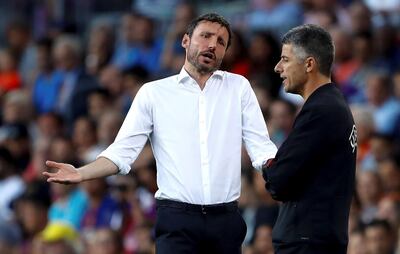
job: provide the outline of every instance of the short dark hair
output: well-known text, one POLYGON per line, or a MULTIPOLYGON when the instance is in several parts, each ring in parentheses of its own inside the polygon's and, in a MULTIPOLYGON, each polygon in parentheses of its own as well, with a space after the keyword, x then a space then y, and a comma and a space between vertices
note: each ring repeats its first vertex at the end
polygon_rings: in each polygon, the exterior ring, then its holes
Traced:
POLYGON ((227 48, 231 45, 232 31, 230 27, 230 24, 226 21, 224 17, 218 14, 214 13, 208 13, 198 17, 191 21, 186 31, 186 34, 191 38, 193 34, 193 32, 200 22, 205 21, 216 23, 220 24, 221 26, 226 28, 228 32, 229 35, 227 44, 227 48))
POLYGON ((306 57, 311 56, 315 58, 319 67, 319 71, 324 75, 329 77, 331 74, 331 69, 334 57, 334 46, 330 34, 322 28, 316 25, 306 24, 290 29, 284 36, 282 40, 282 44, 291 44, 296 47, 302 49, 307 56, 306 57))

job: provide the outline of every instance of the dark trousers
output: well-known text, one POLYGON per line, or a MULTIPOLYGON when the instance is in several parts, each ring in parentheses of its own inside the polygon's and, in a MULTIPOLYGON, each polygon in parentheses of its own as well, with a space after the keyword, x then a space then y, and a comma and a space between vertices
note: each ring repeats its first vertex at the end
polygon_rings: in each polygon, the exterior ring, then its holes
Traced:
POLYGON ((225 203, 223 204, 202 206, 167 200, 157 200, 157 218, 155 227, 156 241, 156 254, 181 254, 185 253, 190 254, 213 254, 240 254, 242 243, 246 234, 247 227, 237 207, 237 202, 225 203))
POLYGON ((275 254, 346 254, 347 252, 347 246, 343 245, 325 245, 321 244, 303 243, 302 244, 298 243, 299 244, 290 244, 280 245, 274 244, 274 246, 275 254))

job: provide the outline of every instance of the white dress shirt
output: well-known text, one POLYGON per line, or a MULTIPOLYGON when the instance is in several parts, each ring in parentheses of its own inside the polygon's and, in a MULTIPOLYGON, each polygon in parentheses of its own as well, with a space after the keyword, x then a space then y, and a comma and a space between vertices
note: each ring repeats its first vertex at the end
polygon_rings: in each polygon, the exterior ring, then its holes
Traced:
POLYGON ((241 182, 241 152, 243 140, 253 166, 259 170, 265 161, 275 156, 276 146, 270 141, 264 119, 255 95, 247 79, 239 75, 221 71, 215 71, 207 81, 202 91, 199 86, 182 67, 180 74, 144 84, 138 92, 115 140, 100 156, 108 158, 116 164, 122 174, 128 173, 131 165, 140 153, 148 138, 150 139, 157 167, 157 176, 158 190, 154 196, 159 199, 167 199, 195 204, 215 204, 233 201, 239 199, 241 182))

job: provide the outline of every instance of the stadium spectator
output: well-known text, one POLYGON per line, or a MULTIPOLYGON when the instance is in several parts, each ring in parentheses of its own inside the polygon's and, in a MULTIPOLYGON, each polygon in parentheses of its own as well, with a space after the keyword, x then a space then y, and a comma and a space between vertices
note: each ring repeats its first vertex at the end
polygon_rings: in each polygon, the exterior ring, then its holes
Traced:
POLYGON ((58 97, 60 89, 63 83, 63 77, 61 71, 55 71, 52 56, 52 50, 53 44, 52 40, 47 38, 43 38, 36 43, 37 53, 37 71, 36 78, 34 81, 32 95, 33 104, 35 108, 37 114, 41 114, 51 112, 56 110, 56 106, 58 102, 58 97))
POLYGON ((372 221, 376 216, 378 209, 378 204, 383 194, 381 180, 376 172, 365 171, 367 172, 359 172, 356 187, 357 194, 360 202, 360 206, 361 210, 360 217, 361 222, 368 223, 372 221))
POLYGON ((87 114, 87 96, 99 86, 95 78, 85 73, 81 65, 81 43, 77 37, 69 35, 64 35, 59 37, 58 37, 54 43, 53 50, 53 57, 54 57, 57 70, 63 72, 63 77, 62 84, 57 99, 56 111, 61 114, 70 130, 75 120, 79 117, 87 114))
POLYGON ((36 180, 29 183, 23 193, 14 200, 12 204, 16 215, 17 220, 21 225, 24 238, 21 244, 21 253, 26 254, 31 254, 35 238, 38 237, 39 233, 44 230, 48 222, 48 212, 51 202, 49 187, 47 182, 36 180))
POLYGON ((17 70, 17 61, 13 55, 10 50, 1 50, 0 53, 0 96, 5 94, 10 91, 13 90, 20 88, 22 85, 20 74, 17 70))
POLYGON ((368 253, 369 254, 391 254, 394 252, 396 239, 393 230, 388 222, 384 220, 374 220, 366 225, 365 230, 365 241, 368 253))
POLYGON ((91 75, 98 75, 109 63, 111 59, 113 51, 114 45, 115 35, 112 26, 109 24, 103 23, 93 25, 90 31, 87 46, 85 58, 85 68, 87 73, 91 75))
POLYGON ((0 192, 2 196, 0 203, 0 222, 8 223, 12 222, 15 218, 12 210, 11 209, 11 202, 16 198, 23 192, 25 188, 25 184, 22 178, 18 173, 16 169, 16 164, 15 160, 10 152, 5 147, 0 147, 0 192))
POLYGON ((372 107, 375 124, 377 132, 387 135, 391 135, 394 131, 396 121, 400 116, 400 101, 397 100, 392 96, 391 83, 389 76, 383 73, 370 73, 368 76, 366 86, 366 91, 367 103, 372 107))

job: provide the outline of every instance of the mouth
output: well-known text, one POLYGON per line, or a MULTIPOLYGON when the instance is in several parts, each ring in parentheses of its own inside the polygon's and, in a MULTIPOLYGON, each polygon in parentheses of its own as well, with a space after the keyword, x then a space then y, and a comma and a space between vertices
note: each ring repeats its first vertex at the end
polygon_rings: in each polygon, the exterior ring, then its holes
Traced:
POLYGON ((215 55, 213 53, 209 52, 205 52, 201 53, 201 55, 202 56, 210 61, 211 60, 215 60, 215 55))

